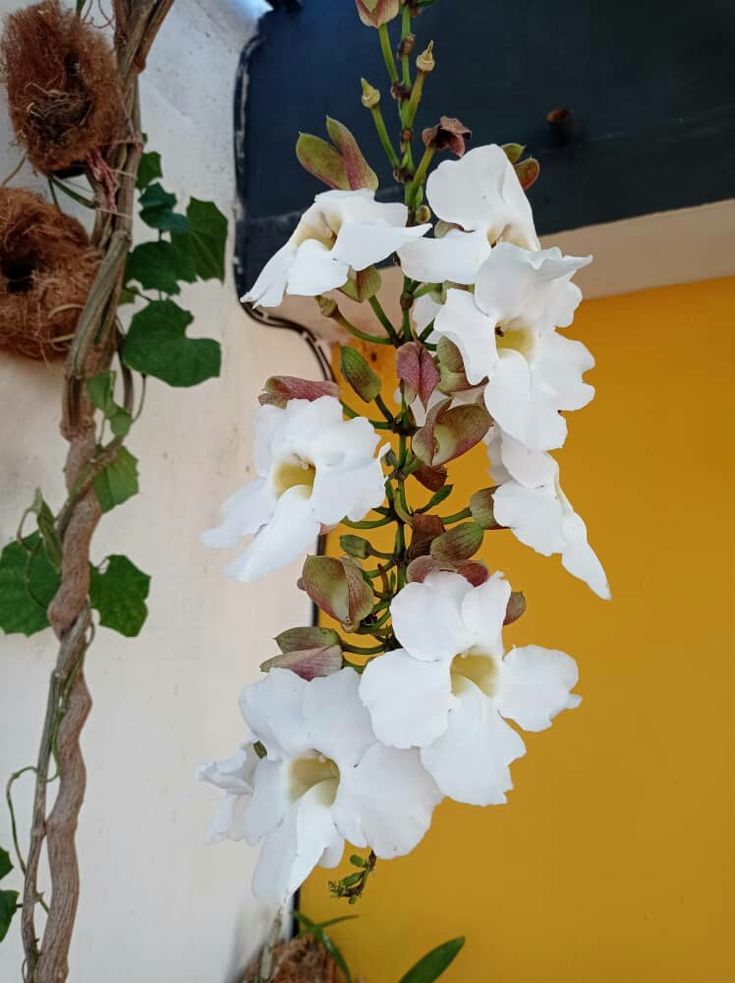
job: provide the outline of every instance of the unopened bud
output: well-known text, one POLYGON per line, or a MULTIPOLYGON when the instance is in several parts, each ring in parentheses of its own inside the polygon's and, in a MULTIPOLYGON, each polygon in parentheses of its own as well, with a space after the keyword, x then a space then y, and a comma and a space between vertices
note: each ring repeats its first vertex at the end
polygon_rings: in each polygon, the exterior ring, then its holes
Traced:
POLYGON ((432 213, 430 209, 427 205, 423 204, 416 210, 415 219, 417 224, 425 224, 430 222, 432 217, 432 213))
POLYGON ((361 102, 365 108, 372 109, 376 107, 380 102, 380 92, 375 88, 364 78, 361 79, 362 93, 361 102))
POLYGON ((320 312, 325 318, 331 318, 338 314, 338 307, 336 301, 332 298, 322 295, 317 295, 316 300, 318 304, 320 312))
POLYGON ((412 34, 408 34, 399 44, 397 51, 399 57, 409 56, 413 51, 415 40, 415 36, 412 34))
POLYGON ((435 69, 435 61, 433 55, 433 49, 434 43, 432 40, 423 52, 416 58, 416 66, 418 70, 425 73, 429 73, 435 69))

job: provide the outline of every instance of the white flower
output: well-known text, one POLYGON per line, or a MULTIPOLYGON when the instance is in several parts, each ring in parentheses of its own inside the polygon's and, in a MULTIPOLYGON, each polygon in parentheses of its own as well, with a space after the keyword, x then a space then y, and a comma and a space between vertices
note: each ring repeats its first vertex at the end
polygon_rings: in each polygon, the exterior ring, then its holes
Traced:
POLYGON ((208 842, 217 842, 225 839, 240 840, 244 838, 244 813, 251 794, 254 773, 258 758, 251 744, 242 747, 230 758, 219 761, 212 761, 200 767, 197 773, 198 779, 209 783, 223 790, 224 794, 208 833, 208 842))
POLYGON ((407 276, 423 282, 473 283, 479 267, 490 256, 491 246, 498 242, 508 242, 535 251, 539 246, 530 205, 513 167, 502 148, 494 144, 478 147, 468 152, 460 159, 443 161, 429 177, 426 186, 428 203, 440 220, 462 228, 451 230, 441 238, 423 239, 403 247, 399 252, 402 267, 407 276))
POLYGON ((420 764, 418 752, 385 747, 376 740, 367 712, 358 697, 359 676, 347 667, 334 674, 307 682, 288 670, 274 668, 264 679, 243 689, 240 704, 247 725, 267 749, 267 756, 257 762, 252 780, 252 795, 245 795, 239 831, 250 845, 263 841, 253 880, 253 892, 263 901, 281 905, 295 891, 317 864, 332 868, 340 862, 345 838, 358 847, 371 847, 379 858, 390 858, 407 853, 415 847, 429 827, 433 809, 441 797, 435 784, 420 764))
POLYGON ((543 555, 561 554, 562 564, 567 571, 585 582, 602 599, 610 599, 611 595, 604 569, 588 542, 585 523, 575 511, 559 485, 559 465, 550 454, 530 451, 501 431, 497 425, 492 427, 486 441, 491 464, 491 476, 501 486, 494 492, 494 516, 501 525, 508 527, 521 542, 543 555))
POLYGON ((255 420, 255 464, 258 476, 233 495, 223 506, 224 520, 220 526, 205 533, 202 538, 205 544, 217 548, 234 547, 244 535, 254 535, 253 540, 225 572, 241 581, 249 581, 283 566, 309 550, 323 526, 333 526, 346 516, 356 522, 384 499, 384 479, 379 458, 372 456, 379 438, 365 417, 343 421, 340 402, 332 396, 324 396, 312 401, 292 399, 283 408, 268 404, 257 409, 255 420))
POLYGON ((430 225, 406 227, 408 211, 404 204, 375 202, 373 191, 362 189, 351 191, 331 190, 317 195, 313 205, 305 212, 290 239, 268 262, 243 300, 267 307, 275 307, 281 303, 284 293, 308 296, 315 296, 344 285, 352 271, 360 271, 386 258, 406 243, 424 235, 430 225))
POLYGON ((570 279, 576 271, 590 262, 590 257, 564 257, 557 248, 530 252, 508 243, 496 245, 478 273, 474 295, 464 290, 450 289, 434 323, 434 333, 448 337, 461 351, 468 380, 474 385, 489 377, 484 397, 488 411, 502 429, 531 450, 542 451, 561 446, 566 438, 566 423, 558 411, 580 409, 594 396, 594 388, 581 380, 584 372, 595 364, 585 345, 559 335, 554 329, 570 325, 582 294, 570 279))
POLYGON ((544 730, 561 710, 576 707, 581 699, 570 692, 579 678, 575 661, 562 652, 530 645, 503 653, 502 627, 511 590, 500 573, 476 588, 456 573, 433 573, 421 583, 411 583, 401 590, 391 605, 394 632, 402 646, 370 662, 363 673, 359 694, 370 712, 373 727, 379 739, 398 748, 421 747, 421 760, 443 793, 459 801, 480 805, 503 803, 512 784, 508 765, 526 751, 520 735, 502 719, 510 718, 527 731, 544 730))

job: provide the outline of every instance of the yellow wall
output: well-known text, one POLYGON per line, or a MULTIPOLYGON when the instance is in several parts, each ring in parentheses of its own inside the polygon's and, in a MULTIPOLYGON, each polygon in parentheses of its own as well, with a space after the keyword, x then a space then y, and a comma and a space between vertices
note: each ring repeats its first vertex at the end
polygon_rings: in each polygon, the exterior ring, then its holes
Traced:
MULTIPOLYGON (((559 717, 550 731, 525 737, 529 754, 513 766, 515 789, 507 806, 482 809, 445 802, 437 810, 431 830, 411 856, 379 864, 364 898, 352 909, 328 896, 325 881, 335 873, 319 871, 302 890, 302 909, 313 919, 356 913, 360 918, 332 930, 353 968, 371 983, 394 983, 417 956, 445 938, 466 934, 466 948, 444 980, 510 983, 730 983, 735 980, 734 883, 735 803, 732 760, 735 710, 735 632, 733 612, 735 341, 735 281, 721 280, 585 302, 570 333, 590 346, 599 364, 589 377, 599 392, 590 407, 571 415, 570 438, 559 456, 564 489, 585 520, 608 573, 615 598, 607 605, 561 569, 558 559, 537 556, 506 532, 486 536, 484 558, 527 594, 528 612, 506 635, 510 642, 534 642, 568 651, 580 662, 582 707, 559 717)), ((466 490, 488 484, 480 455, 454 468, 454 480, 466 490)))

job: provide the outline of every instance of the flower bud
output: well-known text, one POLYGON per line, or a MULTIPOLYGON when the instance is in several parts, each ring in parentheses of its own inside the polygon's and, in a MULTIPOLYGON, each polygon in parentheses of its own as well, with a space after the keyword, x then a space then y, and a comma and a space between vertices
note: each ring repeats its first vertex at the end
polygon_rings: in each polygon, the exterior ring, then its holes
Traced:
POLYGON ((415 434, 412 441, 412 451, 423 463, 433 467, 442 465, 464 454, 482 440, 490 426, 492 420, 483 405, 467 404, 451 407, 451 400, 447 399, 433 407, 427 415, 425 424, 415 434))
POLYGON ((321 315, 327 318, 332 318, 334 315, 339 313, 337 304, 334 299, 323 295, 317 295, 315 299, 316 299, 321 315))
POLYGON ((342 375, 359 397, 365 402, 371 402, 379 394, 381 387, 380 377, 372 370, 363 356, 356 349, 344 345, 340 350, 340 367, 342 375))
POLYGON ((265 661, 260 667, 262 671, 267 672, 273 668, 289 669, 307 681, 320 676, 326 676, 341 669, 343 660, 337 633, 330 629, 314 627, 292 628, 276 637, 276 641, 281 649, 282 654, 265 661))
POLYGON ((362 537, 354 535, 344 535, 340 537, 340 545, 344 552, 358 559, 365 559, 371 555, 371 545, 368 540, 362 537))
POLYGON ((372 610, 373 602, 373 591, 364 578, 360 567, 348 557, 343 557, 339 560, 324 556, 309 556, 304 564, 301 581, 307 594, 318 607, 350 630, 354 629, 372 610))
POLYGON ((409 402, 413 402, 417 395, 425 408, 428 403, 429 399, 439 382, 439 372, 430 353, 422 343, 416 341, 401 345, 396 354, 396 365, 398 378, 404 385, 404 391, 409 402))
POLYGON ((430 222, 432 217, 431 209, 425 204, 423 204, 416 210, 415 217, 416 224, 425 224, 430 222))
POLYGON ((467 143, 471 140, 472 131, 456 118, 442 116, 438 124, 422 131, 422 139, 426 147, 432 147, 437 151, 448 149, 460 158, 465 152, 467 143))
POLYGON ((517 176, 524 191, 528 190, 535 182, 538 178, 540 173, 540 165, 537 159, 531 157, 514 165, 517 176))
POLYGON ((418 70, 425 73, 429 73, 433 71, 435 67, 435 61, 433 55, 433 50, 434 42, 430 41, 427 47, 416 59, 416 66, 418 70))
POLYGON ((494 488, 487 488, 475 492, 471 497, 469 502, 472 518, 485 530, 502 528, 499 523, 495 520, 493 509, 494 502, 493 500, 494 488))
POLYGON ((399 12, 400 0, 355 0, 358 14, 363 24, 369 27, 377 28, 388 22, 397 16, 399 12))
POLYGON ((516 164, 520 159, 526 147, 517 143, 502 144, 502 148, 511 163, 516 164))
POLYGON ((284 407, 290 399, 302 399, 313 401, 323 396, 339 397, 339 389, 336 383, 325 380, 314 381, 288 376, 274 376, 266 380, 263 393, 258 396, 260 405, 274 405, 280 407, 284 407))
POLYGON ((526 607, 525 595, 521 591, 513 591, 510 596, 507 606, 504 621, 504 625, 508 625, 518 620, 525 611, 526 607))
POLYGON ((361 80, 362 92, 361 102, 364 107, 368 109, 374 109, 380 102, 381 96, 379 91, 370 84, 366 79, 362 78, 361 80))
POLYGON ((458 564, 474 555, 481 546, 483 539, 483 529, 475 522, 467 522, 456 526, 438 537, 432 542, 430 551, 431 555, 435 560, 458 564))

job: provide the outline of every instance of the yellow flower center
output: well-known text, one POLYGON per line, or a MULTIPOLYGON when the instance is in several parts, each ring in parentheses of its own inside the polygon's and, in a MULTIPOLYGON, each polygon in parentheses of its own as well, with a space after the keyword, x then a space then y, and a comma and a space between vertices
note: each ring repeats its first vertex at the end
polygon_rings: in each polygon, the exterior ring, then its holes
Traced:
POLYGON ((297 486, 304 486, 312 490, 316 474, 316 468, 311 462, 296 455, 291 457, 279 463, 274 472, 272 478, 275 491, 278 497, 290 488, 297 486))
POLYGON ((533 332, 529 329, 521 325, 517 326, 500 325, 495 328, 496 342, 496 346, 499 351, 504 349, 509 350, 515 350, 527 358, 531 355, 534 349, 536 340, 533 332))
POLYGON ((308 239, 315 239, 330 250, 336 241, 342 222, 341 217, 335 213, 322 212, 310 217, 308 222, 296 230, 293 240, 293 244, 298 246, 308 239))
POLYGON ((468 681, 474 683, 482 692, 491 697, 495 694, 497 686, 498 668, 492 657, 478 650, 473 648, 454 657, 450 668, 452 692, 457 696, 466 685, 468 681))
POLYGON ((291 800, 295 801, 316 786, 320 786, 320 796, 324 804, 331 805, 335 799, 340 778, 339 769, 335 762, 315 752, 310 756, 306 756, 296 759, 290 764, 288 778, 288 793, 291 800))

